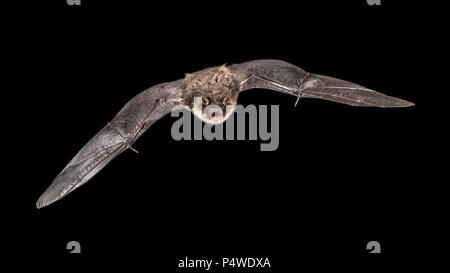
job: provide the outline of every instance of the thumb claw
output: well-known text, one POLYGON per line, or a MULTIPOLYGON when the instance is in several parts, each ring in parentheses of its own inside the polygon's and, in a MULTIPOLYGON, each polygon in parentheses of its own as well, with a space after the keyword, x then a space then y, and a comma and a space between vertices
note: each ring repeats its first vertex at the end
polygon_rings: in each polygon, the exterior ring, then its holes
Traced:
POLYGON ((298 103, 301 96, 301 92, 299 92, 295 103, 294 107, 296 107, 298 103))

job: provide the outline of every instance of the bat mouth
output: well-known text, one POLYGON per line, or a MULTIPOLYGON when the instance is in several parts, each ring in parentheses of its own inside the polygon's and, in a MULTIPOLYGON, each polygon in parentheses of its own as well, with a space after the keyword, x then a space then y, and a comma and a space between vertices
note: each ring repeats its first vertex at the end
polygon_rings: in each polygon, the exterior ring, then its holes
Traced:
POLYGON ((203 111, 202 116, 203 121, 210 124, 218 124, 224 122, 226 114, 224 116, 224 112, 222 108, 217 105, 208 105, 203 111))

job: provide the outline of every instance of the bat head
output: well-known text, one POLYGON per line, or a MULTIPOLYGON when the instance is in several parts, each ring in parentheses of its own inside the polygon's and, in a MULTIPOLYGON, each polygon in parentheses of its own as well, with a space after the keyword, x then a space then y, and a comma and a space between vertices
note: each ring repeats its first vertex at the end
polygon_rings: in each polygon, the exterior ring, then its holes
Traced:
POLYGON ((185 94, 186 94, 184 99, 186 104, 195 115, 206 123, 216 124, 224 122, 233 112, 236 106, 239 93, 238 83, 234 79, 224 64, 223 66, 208 68, 207 69, 190 74, 186 74, 185 81, 186 81, 185 94))
POLYGON ((233 112, 236 106, 236 101, 231 98, 221 98, 219 99, 211 97, 204 96, 202 97, 195 97, 192 104, 191 110, 195 115, 206 123, 215 124, 219 124, 225 121, 233 112))

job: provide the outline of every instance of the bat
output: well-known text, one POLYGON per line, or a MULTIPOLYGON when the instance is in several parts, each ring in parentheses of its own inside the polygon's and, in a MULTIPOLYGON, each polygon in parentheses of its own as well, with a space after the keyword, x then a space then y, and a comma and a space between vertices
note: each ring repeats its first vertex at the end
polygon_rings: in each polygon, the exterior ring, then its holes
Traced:
POLYGON ((88 181, 113 159, 127 149, 134 149, 130 146, 154 123, 167 114, 176 106, 180 105, 186 107, 204 122, 213 124, 222 122, 228 118, 237 104, 237 99, 241 91, 255 88, 272 90, 288 94, 296 97, 296 106, 300 98, 311 98, 322 99, 354 106, 381 107, 407 107, 415 105, 410 102, 383 94, 353 83, 323 75, 311 74, 292 64, 279 60, 255 60, 238 64, 217 66, 208 68, 192 73, 187 73, 183 79, 159 84, 151 87, 138 94, 127 103, 111 121, 105 125, 75 156, 57 176, 36 203, 36 208, 42 208, 64 197, 88 181), (206 107, 211 105, 218 106, 224 115, 220 115, 214 111, 199 111, 194 98, 201 98, 201 106, 206 107))

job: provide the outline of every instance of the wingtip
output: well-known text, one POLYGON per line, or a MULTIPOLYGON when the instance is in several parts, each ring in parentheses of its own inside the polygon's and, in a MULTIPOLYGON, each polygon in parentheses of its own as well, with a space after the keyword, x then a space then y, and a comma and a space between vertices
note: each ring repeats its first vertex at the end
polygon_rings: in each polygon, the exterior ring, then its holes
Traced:
POLYGON ((387 98, 387 100, 382 101, 379 105, 375 105, 379 107, 390 108, 400 108, 411 107, 415 105, 414 103, 409 101, 394 97, 386 96, 387 98))
POLYGON ((411 107, 415 105, 413 102, 411 102, 404 100, 399 99, 399 103, 398 101, 397 104, 393 107, 411 107))
POLYGON ((57 200, 52 200, 48 198, 48 197, 44 192, 39 198, 36 203, 36 208, 39 209, 44 207, 56 201, 57 200))
POLYGON ((39 209, 45 206, 46 206, 45 202, 42 197, 42 196, 37 200, 36 204, 36 208, 39 209))
POLYGON ((407 105, 406 103, 405 107, 410 107, 415 106, 415 103, 407 101, 406 100, 407 105))

